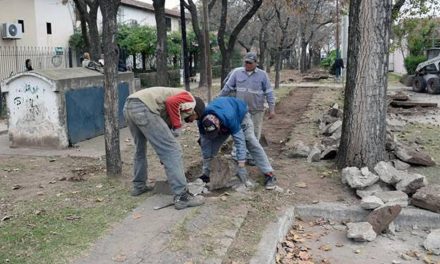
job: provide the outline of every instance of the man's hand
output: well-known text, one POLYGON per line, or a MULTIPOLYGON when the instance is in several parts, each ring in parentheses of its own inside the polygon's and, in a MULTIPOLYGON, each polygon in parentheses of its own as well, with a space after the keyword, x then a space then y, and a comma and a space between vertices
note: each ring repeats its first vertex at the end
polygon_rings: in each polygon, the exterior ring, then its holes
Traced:
POLYGON ((268 119, 273 119, 274 118, 276 114, 275 115, 275 111, 271 111, 268 116, 268 119))
POLYGON ((239 166, 237 171, 237 175, 240 180, 243 184, 246 184, 247 180, 248 182, 247 175, 247 171, 245 167, 241 167, 239 166))
POLYGON ((182 131, 182 128, 178 128, 176 129, 172 129, 171 131, 174 137, 177 137, 175 138, 179 137, 182 131))

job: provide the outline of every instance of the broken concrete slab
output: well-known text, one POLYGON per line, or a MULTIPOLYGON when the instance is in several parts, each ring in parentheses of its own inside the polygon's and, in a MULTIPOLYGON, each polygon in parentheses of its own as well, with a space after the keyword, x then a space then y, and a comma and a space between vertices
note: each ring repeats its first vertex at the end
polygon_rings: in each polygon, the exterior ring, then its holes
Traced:
POLYGON ((295 142, 292 150, 288 152, 287 156, 290 158, 306 158, 308 157, 311 150, 311 149, 309 146, 305 145, 303 141, 297 140, 295 142))
POLYGON ((415 194, 412 197, 411 204, 418 207, 432 211, 438 213, 440 213, 440 185, 436 184, 438 185, 429 185, 421 188, 417 190, 415 194))
POLYGON ((230 180, 234 177, 235 173, 235 167, 236 165, 234 161, 225 157, 217 156, 211 160, 210 182, 207 184, 208 190, 215 190, 227 187, 230 180))
POLYGON ((358 189, 362 189, 372 185, 378 181, 379 180, 379 176, 375 175, 376 174, 370 172, 367 167, 363 168, 360 170, 356 167, 347 167, 342 170, 342 175, 341 179, 343 184, 347 184, 352 188, 358 189))
POLYGON ((307 158, 307 160, 309 163, 314 162, 319 162, 321 157, 321 149, 320 149, 316 146, 314 146, 311 150, 307 158))
POLYGON ((402 177, 402 172, 399 171, 392 166, 392 164, 384 161, 379 162, 375 165, 374 170, 378 175, 380 179, 380 180, 388 184, 393 184, 393 185, 401 181, 402 177))
POLYGON ((392 161, 392 162, 394 166, 397 170, 401 170, 405 171, 409 169, 411 166, 411 165, 407 163, 397 159, 393 160, 392 161))
POLYGON ((404 192, 410 195, 414 194, 417 190, 425 186, 426 186, 426 180, 425 176, 418 174, 414 174, 404 173, 406 174, 402 176, 402 180, 395 185, 395 188, 404 192))
POLYGON ((424 166, 435 166, 436 164, 428 154, 422 152, 418 152, 413 150, 410 150, 400 146, 398 146, 394 152, 397 157, 398 158, 403 161, 410 164, 424 166))
POLYGON ((332 146, 327 148, 321 153, 320 159, 323 160, 328 160, 335 159, 337 155, 338 149, 336 146, 332 146))
POLYGON ((373 228, 371 224, 367 222, 360 222, 356 223, 347 223, 348 230, 347 231, 347 237, 354 240, 354 241, 363 242, 369 241, 369 242, 373 241, 376 237, 377 235, 373 228))
POLYGON ((292 225, 294 221, 294 208, 292 207, 288 208, 279 216, 277 221, 269 224, 263 233, 262 237, 258 245, 258 250, 256 251, 256 255, 253 256, 249 263, 252 264, 273 264, 277 251, 277 244, 284 239, 284 237, 292 225))
POLYGON ((376 192, 375 196, 381 199, 384 203, 389 205, 396 204, 402 206, 400 207, 404 207, 408 206, 408 195, 402 191, 398 190, 399 191, 394 191, 376 192))
MULTIPOLYGON (((313 204, 299 205, 295 207, 295 216, 306 221, 318 218, 331 219, 332 221, 357 222, 363 222, 370 212, 365 210, 358 205, 348 205, 340 203, 323 203, 313 204)), ((406 207, 408 208, 403 208, 401 212, 395 220, 394 223, 399 230, 408 229, 412 230, 415 225, 422 229, 440 229, 440 214, 435 213, 425 210, 413 207, 406 207)))
POLYGON ((425 240, 423 245, 425 248, 427 250, 431 252, 436 255, 440 255, 440 229, 435 229, 437 230, 432 230, 425 240))
POLYGON ((356 194, 361 198, 363 198, 367 196, 375 195, 376 193, 385 191, 389 191, 389 188, 386 186, 382 186, 382 184, 380 183, 376 183, 363 189, 358 189, 356 190, 356 194))
POLYGON ((337 121, 327 126, 324 130, 323 134, 326 135, 331 135, 336 132, 336 131, 342 127, 342 120, 337 120, 337 121))
POLYGON ((367 196, 361 199, 361 207, 368 210, 375 209, 379 207, 384 205, 384 202, 379 198, 375 196, 367 196))
POLYGON ((400 205, 385 205, 383 206, 378 208, 374 210, 368 215, 367 220, 372 226, 374 231, 377 233, 375 234, 380 234, 387 229, 389 224, 398 216, 402 209, 400 205))

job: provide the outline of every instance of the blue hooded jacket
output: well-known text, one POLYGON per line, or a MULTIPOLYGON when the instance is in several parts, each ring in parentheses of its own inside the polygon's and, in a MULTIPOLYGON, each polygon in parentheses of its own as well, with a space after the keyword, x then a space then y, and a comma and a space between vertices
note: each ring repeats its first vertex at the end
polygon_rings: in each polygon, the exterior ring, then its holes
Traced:
POLYGON ((246 103, 242 100, 234 97, 218 97, 206 106, 205 110, 202 116, 198 121, 198 125, 199 131, 201 135, 205 135, 206 133, 204 128, 202 124, 203 117, 209 114, 215 115, 220 121, 220 134, 224 135, 231 134, 233 138, 235 146, 237 150, 237 160, 246 160, 246 155, 245 136, 241 128, 241 124, 248 110, 246 103))

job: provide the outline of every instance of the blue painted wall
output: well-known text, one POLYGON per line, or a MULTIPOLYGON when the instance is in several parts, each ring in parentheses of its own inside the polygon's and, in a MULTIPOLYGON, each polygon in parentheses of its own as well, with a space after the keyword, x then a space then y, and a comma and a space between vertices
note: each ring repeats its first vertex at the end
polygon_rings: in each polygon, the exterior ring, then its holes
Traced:
MULTIPOLYGON (((104 134, 104 91, 103 87, 87 87, 80 89, 70 90, 65 93, 67 127, 69 143, 73 144, 104 134)), ((129 94, 129 88, 128 83, 120 83, 118 87, 119 95, 118 105, 119 113, 119 127, 125 126, 125 120, 123 116, 123 108, 125 101, 129 94)))

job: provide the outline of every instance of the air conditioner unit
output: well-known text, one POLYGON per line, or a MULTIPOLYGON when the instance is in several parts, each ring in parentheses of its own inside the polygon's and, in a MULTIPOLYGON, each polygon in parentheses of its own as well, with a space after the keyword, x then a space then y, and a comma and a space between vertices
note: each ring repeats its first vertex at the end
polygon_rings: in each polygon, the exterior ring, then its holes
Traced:
POLYGON ((2 26, 2 38, 5 39, 21 39, 22 37, 22 29, 20 24, 16 23, 3 23, 2 26))

